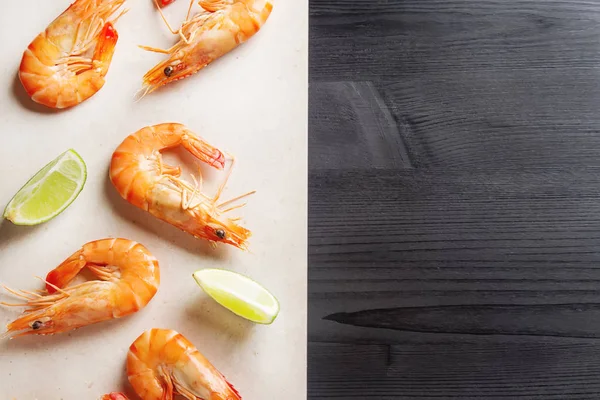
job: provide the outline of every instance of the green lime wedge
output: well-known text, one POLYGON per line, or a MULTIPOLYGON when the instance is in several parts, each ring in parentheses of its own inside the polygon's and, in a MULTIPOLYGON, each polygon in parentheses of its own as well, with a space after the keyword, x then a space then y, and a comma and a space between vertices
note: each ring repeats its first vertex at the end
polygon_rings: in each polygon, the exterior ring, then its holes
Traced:
POLYGON ((271 324, 277 316, 280 308, 277 299, 265 288, 253 280, 241 274, 230 271, 219 269, 202 269, 193 273, 193 277, 201 288, 211 297, 217 302, 239 316, 254 322, 262 324, 271 324))
POLYGON ((66 209, 77 197, 83 188, 87 177, 87 170, 84 161, 74 150, 70 149, 60 155, 37 172, 13 197, 4 210, 4 217, 17 225, 36 225, 50 220, 66 209))

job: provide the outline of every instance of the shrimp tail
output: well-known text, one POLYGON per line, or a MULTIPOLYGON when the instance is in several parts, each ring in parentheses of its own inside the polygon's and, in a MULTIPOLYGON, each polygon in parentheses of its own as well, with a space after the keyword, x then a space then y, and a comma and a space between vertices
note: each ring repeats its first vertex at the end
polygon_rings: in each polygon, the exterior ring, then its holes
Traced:
POLYGON ((106 22, 100 34, 97 45, 94 52, 93 59, 95 62, 99 63, 100 73, 103 76, 107 74, 115 49, 118 38, 118 33, 111 22, 106 22))
POLYGON ((59 288, 63 288, 76 277, 79 273, 86 265, 86 261, 84 258, 82 250, 79 250, 72 255, 57 267, 49 272, 46 277, 46 289, 48 293, 55 293, 59 288))
POLYGON ((222 152, 205 141, 197 137, 190 131, 189 134, 184 136, 182 142, 182 146, 193 155, 200 160, 219 170, 224 168, 225 164, 225 157, 222 152))

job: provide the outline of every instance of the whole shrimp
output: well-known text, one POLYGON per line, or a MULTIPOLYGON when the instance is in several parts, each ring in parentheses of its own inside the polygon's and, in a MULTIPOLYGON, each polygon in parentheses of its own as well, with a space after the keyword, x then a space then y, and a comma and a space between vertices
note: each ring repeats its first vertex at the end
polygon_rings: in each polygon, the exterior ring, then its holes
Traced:
POLYGON ((176 123, 164 123, 156 125, 144 127, 126 138, 117 148, 113 154, 109 172, 110 179, 121 196, 133 205, 174 226, 199 238, 209 240, 213 245, 217 242, 227 243, 241 249, 246 249, 246 240, 252 235, 250 231, 236 224, 237 219, 227 217, 223 214, 242 206, 224 207, 233 202, 254 192, 217 204, 231 171, 230 167, 226 178, 212 199, 201 192, 198 181, 193 177, 195 186, 180 178, 181 168, 167 165, 162 160, 161 151, 181 146, 198 159, 219 170, 225 167, 225 157, 223 153, 198 137, 184 125, 176 123))
POLYGON ((115 19, 109 19, 121 6, 126 0, 76 0, 42 32, 29 44, 22 57, 18 75, 23 86, 32 100, 48 107, 61 109, 75 106, 89 98, 103 87, 118 38, 118 34, 113 25, 124 12, 120 13, 115 19))
POLYGON ((188 15, 179 30, 175 31, 171 28, 160 10, 160 6, 156 4, 163 19, 172 33, 179 35, 180 39, 174 46, 167 50, 146 46, 139 46, 146 50, 167 54, 169 57, 145 74, 143 78, 143 86, 137 96, 140 99, 147 94, 171 82, 185 78, 194 74, 215 60, 229 52, 255 35, 264 24, 270 15, 273 7, 271 0, 200 0, 198 4, 202 7, 203 11, 190 18, 190 12, 194 0, 192 0, 188 11, 188 15))
POLYGON ((8 325, 6 335, 20 336, 33 334, 46 335, 61 333, 106 320, 122 317, 136 312, 147 305, 157 292, 160 280, 158 261, 143 245, 127 239, 117 238, 109 238, 89 242, 49 273, 45 279, 46 287, 42 294, 26 291, 18 292, 5 287, 9 292, 28 300, 25 304, 2 304, 10 306, 29 306, 22 316, 8 325), (85 267, 99 279, 88 281, 70 287, 66 287, 80 272, 85 267))
POLYGON ((128 352, 126 368, 129 382, 139 397, 145 400, 157 400, 172 399, 178 394, 189 400, 241 400, 241 396, 219 371, 199 352, 197 348, 182 335, 174 330, 153 328, 142 333, 131 345, 128 352))

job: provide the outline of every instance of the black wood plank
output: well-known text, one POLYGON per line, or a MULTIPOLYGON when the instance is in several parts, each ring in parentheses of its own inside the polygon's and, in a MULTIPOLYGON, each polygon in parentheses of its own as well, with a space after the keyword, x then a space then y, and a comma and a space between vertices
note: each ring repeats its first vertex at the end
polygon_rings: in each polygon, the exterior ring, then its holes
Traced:
MULTIPOLYGON (((600 2, 562 1, 460 1, 456 0, 390 1, 386 2, 313 0, 311 4, 311 76, 313 92, 321 90, 318 82, 326 81, 323 85, 372 85, 383 100, 382 111, 392 115, 413 166, 458 167, 475 168, 514 166, 598 165, 600 115, 597 111, 600 98, 600 2)), ((355 121, 339 112, 339 102, 326 101, 316 93, 310 98, 319 114, 311 113, 314 129, 312 142, 326 140, 330 137, 345 137, 347 129, 335 129, 355 121)), ((324 153, 329 147, 320 145, 314 159, 336 159, 331 155, 344 153, 344 146, 324 153)), ((353 167, 359 167, 363 164, 359 159, 353 167)), ((341 163, 336 167, 344 168, 348 163, 341 163)), ((377 137, 378 128, 370 136, 377 137)))
POLYGON ((509 399, 597 399, 600 391, 600 349, 597 345, 583 342, 557 343, 542 340, 532 343, 490 342, 467 340, 459 341, 449 340, 443 343, 407 342, 394 345, 381 345, 318 343, 310 344, 309 372, 309 394, 310 398, 335 399, 509 399))
POLYGON ((600 399, 598 360, 600 329, 600 116, 600 1, 532 0, 311 0, 310 62, 309 331, 309 395, 310 399, 517 398, 600 399))
MULTIPOLYGON (((545 170, 505 172, 457 172, 433 173, 429 171, 364 171, 319 173, 311 175, 310 256, 311 332, 315 340, 326 340, 331 324, 321 319, 340 312, 354 312, 366 309, 409 307, 515 305, 508 313, 514 312, 524 319, 534 318, 541 310, 527 305, 557 305, 547 316, 565 320, 564 305, 577 312, 572 315, 580 324, 568 324, 559 333, 543 327, 534 334, 572 336, 597 336, 596 308, 579 311, 579 304, 600 304, 600 169, 590 168, 582 171, 545 170), (583 323, 587 327, 585 334, 579 331, 583 323)), ((455 326, 445 330, 443 320, 429 331, 464 332, 487 332, 525 334, 530 326, 515 327, 512 332, 483 323, 473 328, 455 326)), ((491 320, 508 318, 506 310, 492 308, 486 311, 491 320)), ((409 328, 415 322, 402 319, 406 329, 424 331, 423 327, 409 328)), ((337 318, 339 322, 362 325, 352 321, 353 317, 337 318)), ((461 312, 477 315, 478 310, 465 307, 461 312)), ((445 310, 448 318, 457 310, 445 310)), ((388 323, 381 317, 382 328, 388 323)), ((369 325, 377 324, 376 317, 369 325)))
POLYGON ((566 77, 572 73, 583 69, 588 74, 597 76, 600 59, 600 3, 596 1, 566 0, 404 0, 373 1, 369 0, 311 0, 310 39, 310 76, 312 81, 358 81, 387 80, 396 81, 425 75, 443 77, 449 72, 455 73, 462 72, 466 80, 471 73, 493 73, 502 70, 508 72, 520 71, 541 72, 552 69, 566 77))

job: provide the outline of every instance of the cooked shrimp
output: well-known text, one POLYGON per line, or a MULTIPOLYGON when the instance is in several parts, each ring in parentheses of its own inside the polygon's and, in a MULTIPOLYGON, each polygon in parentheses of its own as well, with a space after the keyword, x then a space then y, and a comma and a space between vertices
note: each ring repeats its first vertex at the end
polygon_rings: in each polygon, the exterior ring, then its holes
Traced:
POLYGON ((218 204, 218 200, 231 172, 230 167, 226 178, 212 199, 201 192, 200 181, 193 177, 195 186, 180 178, 181 168, 167 165, 162 160, 161 151, 181 146, 199 160, 219 170, 224 169, 226 160, 224 154, 197 136, 181 123, 165 123, 156 125, 144 127, 128 137, 119 145, 113 154, 109 173, 111 181, 121 196, 135 206, 174 226, 199 238, 209 240, 213 245, 217 242, 222 242, 244 249, 251 232, 235 223, 237 219, 227 218, 224 214, 241 206, 224 207, 251 193, 218 204))
POLYGON ((151 69, 143 78, 143 86, 138 95, 140 98, 162 86, 174 81, 188 77, 197 72, 215 60, 229 52, 255 35, 264 24, 270 15, 273 6, 271 0, 202 0, 198 3, 204 10, 191 18, 187 17, 179 30, 173 31, 162 14, 161 15, 171 32, 180 36, 178 43, 168 50, 163 50, 146 46, 139 46, 146 50, 167 54, 168 58, 151 69))
POLYGON ((70 6, 30 43, 23 55, 19 70, 19 78, 26 91, 33 101, 49 107, 61 109, 75 106, 91 97, 103 87, 118 38, 118 34, 113 25, 123 12, 111 21, 110 17, 121 7, 125 0, 76 0, 70 6))
POLYGON ((33 334, 45 335, 61 333, 99 322, 132 314, 146 306, 156 293, 160 282, 158 261, 143 245, 130 240, 118 238, 110 238, 89 242, 49 273, 45 279, 46 287, 42 294, 25 291, 19 292, 6 288, 10 292, 28 300, 25 304, 2 304, 12 306, 25 306, 29 307, 21 317, 8 325, 6 335, 22 332, 11 337, 33 334), (70 287, 66 287, 80 272, 85 267, 99 279, 91 280, 70 287))
POLYGON ((197 348, 182 335, 174 330, 153 328, 144 332, 131 344, 127 357, 127 370, 128 380, 139 397, 145 400, 156 400, 171 399, 178 394, 189 400, 241 400, 241 396, 219 371, 199 352, 197 348))

